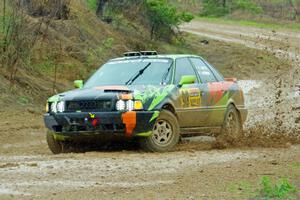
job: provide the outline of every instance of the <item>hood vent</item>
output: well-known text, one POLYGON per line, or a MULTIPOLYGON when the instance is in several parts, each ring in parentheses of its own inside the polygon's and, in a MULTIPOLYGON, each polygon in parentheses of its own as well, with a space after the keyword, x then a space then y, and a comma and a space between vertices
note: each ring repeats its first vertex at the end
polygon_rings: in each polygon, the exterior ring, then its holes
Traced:
POLYGON ((130 90, 115 89, 105 89, 104 92, 107 93, 128 93, 126 94, 131 93, 133 92, 130 90))

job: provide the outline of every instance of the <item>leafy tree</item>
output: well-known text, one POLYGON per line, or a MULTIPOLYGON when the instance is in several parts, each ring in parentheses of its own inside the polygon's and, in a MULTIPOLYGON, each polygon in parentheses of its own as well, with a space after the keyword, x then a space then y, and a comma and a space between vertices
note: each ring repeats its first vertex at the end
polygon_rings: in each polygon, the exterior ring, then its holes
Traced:
POLYGON ((181 23, 190 21, 193 19, 193 15, 189 13, 184 12, 182 13, 178 12, 176 8, 173 6, 169 5, 167 1, 165 0, 146 0, 145 3, 146 10, 148 21, 149 19, 150 28, 151 40, 155 37, 159 38, 165 36, 163 35, 168 35, 173 32, 174 29, 178 29, 178 27, 181 23))
POLYGON ((248 11, 254 13, 260 13, 262 12, 262 8, 250 0, 234 0, 232 4, 232 8, 230 9, 235 10, 239 10, 248 11))
POLYGON ((218 0, 204 0, 203 3, 203 9, 201 13, 202 16, 211 16, 218 17, 223 16, 229 13, 229 8, 227 6, 227 2, 226 0, 222 1, 218 0))
POLYGON ((113 16, 106 16, 107 14, 112 15, 112 14, 121 13, 126 17, 126 12, 130 11, 130 9, 136 7, 140 7, 140 11, 136 17, 137 21, 142 18, 143 22, 148 22, 143 25, 149 27, 151 39, 158 38, 169 38, 175 31, 181 23, 190 21, 194 18, 192 14, 187 12, 179 12, 176 7, 169 4, 167 0, 86 0, 89 7, 91 9, 100 17, 104 19, 107 17, 111 17, 113 21, 113 16))

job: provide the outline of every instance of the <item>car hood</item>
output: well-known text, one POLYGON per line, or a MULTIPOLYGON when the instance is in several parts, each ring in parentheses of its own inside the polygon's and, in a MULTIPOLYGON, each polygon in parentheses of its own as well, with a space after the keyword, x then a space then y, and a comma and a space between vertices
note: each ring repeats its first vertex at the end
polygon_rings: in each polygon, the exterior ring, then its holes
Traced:
POLYGON ((171 90, 175 89, 177 87, 173 85, 165 85, 167 86, 161 85, 157 86, 149 85, 130 85, 128 86, 102 86, 90 88, 85 88, 68 91, 54 96, 48 99, 48 102, 61 101, 67 101, 90 100, 95 100, 110 99, 114 100, 119 98, 119 94, 133 94, 133 98, 136 100, 141 100, 144 106, 144 109, 151 110, 155 109, 159 104, 171 94, 171 90))

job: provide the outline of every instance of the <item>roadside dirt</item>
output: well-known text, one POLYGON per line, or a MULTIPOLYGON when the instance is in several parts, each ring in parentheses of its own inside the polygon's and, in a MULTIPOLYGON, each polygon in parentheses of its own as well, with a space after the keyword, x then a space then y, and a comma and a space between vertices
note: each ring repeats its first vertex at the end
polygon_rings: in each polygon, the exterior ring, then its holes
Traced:
MULTIPOLYGON (((0 143, 0 199, 132 199, 248 199, 257 195, 262 176, 267 176, 276 181, 282 178, 287 178, 295 187, 300 188, 300 146, 296 144, 299 137, 300 96, 299 60, 300 37, 299 33, 280 32, 244 27, 213 24, 195 21, 182 27, 182 30, 194 33, 202 37, 210 38, 228 42, 235 42, 253 48, 263 49, 274 53, 285 62, 292 62, 294 67, 290 69, 284 69, 284 64, 280 63, 276 64, 274 74, 267 74, 264 79, 257 80, 255 72, 250 80, 242 80, 238 82, 245 92, 246 104, 250 111, 248 120, 245 125, 245 139, 234 148, 219 150, 215 149, 213 138, 205 137, 182 141, 173 152, 161 154, 152 154, 140 152, 137 148, 129 144, 119 147, 110 147, 99 149, 91 149, 85 153, 52 155, 46 145, 41 108, 31 109, 21 115, 18 110, 8 109, 0 110, 0 130, 1 134, 0 143)), ((295 199, 300 199, 299 193, 294 195, 295 199)))

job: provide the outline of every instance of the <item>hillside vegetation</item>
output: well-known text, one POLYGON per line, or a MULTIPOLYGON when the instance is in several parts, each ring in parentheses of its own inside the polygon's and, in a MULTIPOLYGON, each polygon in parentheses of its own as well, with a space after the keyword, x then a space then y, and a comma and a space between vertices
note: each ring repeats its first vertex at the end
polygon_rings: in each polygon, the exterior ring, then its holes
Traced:
POLYGON ((175 5, 180 9, 185 11, 189 11, 195 14, 204 17, 222 17, 227 19, 242 20, 247 20, 268 23, 298 23, 300 20, 300 0, 169 0, 169 2, 175 5))
POLYGON ((0 11, 1 20, 0 43, 1 58, 0 67, 0 106, 10 107, 14 109, 34 106, 40 113, 47 98, 55 93, 73 88, 73 79, 85 79, 102 64, 111 58, 121 56, 125 51, 140 50, 156 50, 160 53, 188 53, 201 55, 217 67, 226 76, 235 76, 239 78, 249 78, 254 64, 257 70, 261 71, 272 68, 272 63, 276 63, 276 58, 261 51, 253 50, 234 44, 229 44, 212 40, 207 42, 205 38, 201 38, 181 33, 175 28, 182 22, 191 20, 192 16, 187 12, 178 12, 174 6, 168 7, 167 1, 149 1, 145 4, 137 3, 133 5, 134 0, 128 0, 112 2, 106 6, 102 16, 97 15, 97 9, 92 1, 78 0, 71 1, 65 0, 59 1, 35 0, 30 5, 18 4, 18 0, 6 3, 5 14, 2 0, 0 11), (169 21, 170 16, 173 20, 169 21))

